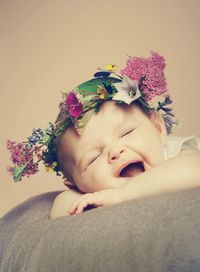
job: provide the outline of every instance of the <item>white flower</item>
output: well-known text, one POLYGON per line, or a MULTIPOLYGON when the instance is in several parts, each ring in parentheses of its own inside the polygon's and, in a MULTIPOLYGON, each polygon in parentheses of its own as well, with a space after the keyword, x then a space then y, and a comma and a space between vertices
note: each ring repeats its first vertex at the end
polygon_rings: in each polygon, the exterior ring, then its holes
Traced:
POLYGON ((129 104, 140 97, 141 95, 140 91, 138 87, 137 81, 135 80, 131 80, 131 79, 127 77, 123 77, 122 82, 116 83, 114 85, 118 92, 113 96, 112 100, 122 101, 126 103, 127 104, 129 104))

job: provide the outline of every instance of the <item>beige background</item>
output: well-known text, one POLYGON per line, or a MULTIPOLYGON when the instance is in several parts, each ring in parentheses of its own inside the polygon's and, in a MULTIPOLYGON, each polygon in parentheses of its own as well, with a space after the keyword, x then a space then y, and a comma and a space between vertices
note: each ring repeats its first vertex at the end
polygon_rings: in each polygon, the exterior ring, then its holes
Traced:
POLYGON ((134 56, 148 56, 151 50, 156 51, 165 56, 167 65, 166 74, 171 95, 173 97, 177 115, 182 122, 182 126, 177 134, 186 136, 192 134, 200 135, 200 127, 198 117, 200 96, 199 92, 200 40, 200 0, 150 0, 131 0, 104 0, 100 1, 94 0, 60 0, 56 1, 26 0, 0 0, 0 85, 1 135, 0 206, 0 216, 15 205, 29 197, 43 192, 64 189, 61 179, 44 171, 23 182, 15 184, 5 170, 9 162, 9 155, 5 147, 6 139, 21 141, 30 135, 33 127, 46 127, 47 121, 54 121, 57 113, 57 106, 61 98, 60 91, 65 88, 70 89, 79 83, 91 77, 98 67, 102 67, 109 62, 123 66, 126 60, 126 54, 134 56))

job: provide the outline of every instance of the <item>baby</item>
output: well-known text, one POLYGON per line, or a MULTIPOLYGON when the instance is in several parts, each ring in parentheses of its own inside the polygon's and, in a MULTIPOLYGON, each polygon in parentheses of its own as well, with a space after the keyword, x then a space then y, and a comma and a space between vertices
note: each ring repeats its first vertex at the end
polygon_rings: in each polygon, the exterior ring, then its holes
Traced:
MULTIPOLYGON (((130 58, 120 76, 115 73, 116 66, 108 65, 105 70, 96 73, 94 78, 79 85, 72 91, 64 94, 64 102, 60 104, 60 113, 55 125, 51 124, 47 131, 35 130, 29 140, 26 148, 32 155, 33 151, 38 159, 44 161, 47 169, 62 172, 65 179, 65 183, 70 189, 63 192, 55 198, 50 217, 53 219, 61 216, 79 214, 92 205, 94 207, 100 207, 159 193, 176 191, 200 185, 200 141, 195 137, 184 138, 168 136, 176 123, 172 111, 168 106, 172 102, 167 92, 165 79, 163 71, 165 66, 164 59, 155 52, 150 58, 130 58), (39 142, 48 147, 41 152, 38 148, 39 142)), ((28 166, 23 162, 17 164, 17 168, 9 168, 16 180, 20 180, 22 176, 32 174, 37 171, 35 164, 28 166)), ((9 150, 13 151, 16 144, 10 142, 9 150)))
POLYGON ((155 111, 148 115, 135 103, 129 106, 125 105, 117 105, 113 102, 105 102, 98 113, 93 115, 85 127, 82 136, 78 135, 73 127, 70 128, 60 137, 58 147, 58 160, 64 173, 68 178, 66 183, 70 186, 77 186, 81 192, 86 193, 81 197, 77 192, 77 201, 72 205, 76 197, 70 199, 70 191, 67 191, 58 196, 54 203, 51 213, 51 219, 66 214, 80 214, 87 205, 101 206, 108 205, 157 193, 174 191, 200 185, 200 155, 198 151, 189 148, 180 152, 177 156, 166 161, 164 151, 166 140, 166 131, 164 123, 161 117, 155 111))

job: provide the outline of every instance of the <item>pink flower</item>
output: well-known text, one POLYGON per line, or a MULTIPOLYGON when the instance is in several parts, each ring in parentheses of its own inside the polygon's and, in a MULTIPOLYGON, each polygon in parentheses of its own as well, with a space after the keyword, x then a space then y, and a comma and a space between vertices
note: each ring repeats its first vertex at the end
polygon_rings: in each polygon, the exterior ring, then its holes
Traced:
POLYGON ((26 144, 13 142, 12 141, 8 141, 7 146, 11 154, 11 158, 14 164, 21 165, 26 164, 26 162, 32 159, 33 155, 32 148, 28 147, 26 144))
POLYGON ((22 173, 22 176, 26 176, 28 177, 33 174, 34 174, 38 171, 39 171, 37 161, 35 164, 34 159, 34 153, 38 159, 41 159, 41 154, 36 146, 35 147, 31 147, 29 146, 25 143, 17 143, 13 141, 7 141, 7 147, 9 150, 11 154, 11 159, 13 163, 13 166, 9 166, 7 167, 7 171, 11 174, 15 175, 15 170, 18 173, 19 170, 24 167, 24 169, 22 173))
POLYGON ((74 93, 73 91, 69 93, 66 98, 66 104, 67 110, 71 117, 77 118, 78 117, 82 114, 83 110, 83 105, 78 99, 75 93, 75 91, 74 93))
POLYGON ((26 166, 26 170, 24 174, 22 175, 25 176, 30 177, 30 175, 32 175, 38 172, 39 171, 38 164, 36 163, 30 163, 26 166))
POLYGON ((137 80, 141 91, 146 101, 152 100, 155 96, 166 95, 167 93, 167 89, 166 80, 164 75, 165 61, 163 57, 154 52, 151 52, 151 57, 147 58, 142 58, 136 57, 130 58, 128 59, 126 67, 121 71, 122 76, 126 76, 133 80, 137 80))
POLYGON ((9 172, 12 176, 13 174, 13 166, 7 166, 7 172, 9 172))
POLYGON ((9 140, 7 140, 7 148, 8 150, 12 149, 12 148, 14 144, 15 143, 9 140))

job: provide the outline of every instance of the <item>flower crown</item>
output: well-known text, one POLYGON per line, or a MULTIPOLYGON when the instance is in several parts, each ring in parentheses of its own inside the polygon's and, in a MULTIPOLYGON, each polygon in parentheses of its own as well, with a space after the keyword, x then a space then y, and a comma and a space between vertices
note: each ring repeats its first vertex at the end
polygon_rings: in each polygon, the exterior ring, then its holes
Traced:
POLYGON ((13 176, 14 181, 20 181, 25 176, 29 176, 39 171, 39 162, 43 162, 48 172, 56 172, 59 176, 61 173, 56 156, 56 138, 63 133, 72 124, 80 135, 91 114, 98 111, 101 104, 106 101, 116 101, 116 103, 124 103, 129 104, 134 101, 139 101, 148 112, 155 110, 160 111, 164 120, 168 134, 172 132, 172 128, 176 123, 172 109, 167 106, 172 103, 166 87, 166 82, 164 74, 165 62, 164 58, 155 52, 151 52, 151 57, 147 58, 133 57, 129 57, 125 68, 121 70, 121 75, 116 74, 116 66, 110 64, 106 65, 105 69, 99 69, 92 79, 79 85, 71 91, 67 92, 63 92, 63 100, 60 104, 60 113, 63 118, 54 124, 50 122, 46 129, 34 129, 31 136, 25 141, 21 143, 17 143, 12 141, 7 141, 7 147, 11 154, 11 158, 13 165, 8 167, 8 170, 13 176), (154 101, 157 97, 157 102, 154 101), (88 112, 89 114, 84 114, 88 112))

